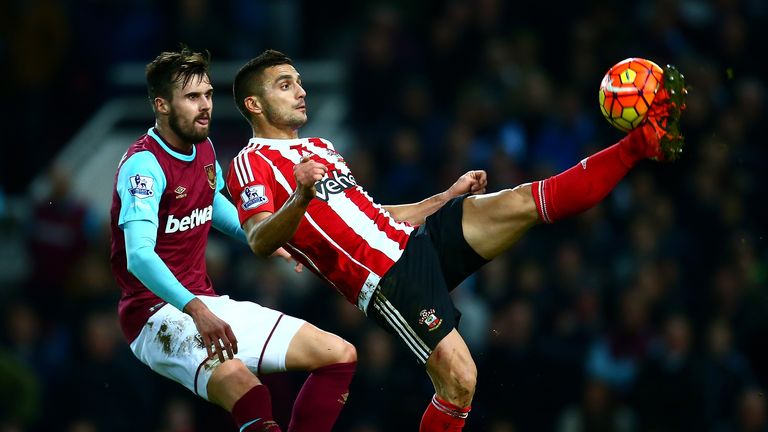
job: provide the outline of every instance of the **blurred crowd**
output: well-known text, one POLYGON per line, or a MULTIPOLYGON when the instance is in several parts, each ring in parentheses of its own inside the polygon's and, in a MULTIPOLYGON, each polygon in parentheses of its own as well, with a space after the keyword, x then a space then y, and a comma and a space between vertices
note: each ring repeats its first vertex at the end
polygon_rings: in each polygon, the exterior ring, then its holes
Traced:
MULTIPOLYGON (((109 234, 102 220, 71 196, 67 173, 53 167, 45 171, 53 187, 45 200, 28 202, 23 213, 11 211, 9 202, 25 201, 25 186, 109 94, 105 73, 116 60, 147 61, 182 40, 196 49, 209 48, 216 58, 246 59, 271 46, 296 58, 335 58, 346 63, 349 142, 337 142, 359 183, 381 204, 415 202, 442 190, 468 169, 487 169, 491 191, 550 176, 622 138, 602 117, 597 105, 597 87, 605 70, 632 55, 679 66, 690 89, 682 127, 687 143, 682 159, 675 164, 641 163, 601 205, 574 219, 532 229, 512 250, 485 266, 452 294, 463 315, 460 328, 479 366, 478 389, 466 430, 494 432, 665 431, 768 432, 768 348, 768 204, 763 196, 768 184, 768 147, 762 138, 768 69, 760 53, 767 35, 768 5, 758 0, 644 0, 620 6, 609 1, 515 4, 498 0, 355 2, 205 1, 151 2, 35 0, 3 2, 1 54, 8 59, 12 101, 0 196, 0 432, 59 430, 69 432, 116 431, 190 432, 235 430, 225 412, 201 401, 180 386, 152 373, 132 356, 117 327, 116 304, 119 293, 108 267, 109 234)), ((431 383, 407 350, 308 272, 295 276, 285 262, 256 260, 246 248, 213 233, 208 249, 208 269, 218 292, 283 310, 345 337, 359 349, 359 368, 336 430, 354 432, 414 431, 431 394, 431 383)), ((276 417, 284 425, 304 375, 280 374, 264 378, 273 395, 276 417)), ((232 154, 246 141, 215 140, 234 133, 218 129, 214 123, 212 136, 221 154, 232 154)), ((307 98, 312 121, 312 93, 307 98)), ((218 103, 229 103, 223 91, 218 103)))

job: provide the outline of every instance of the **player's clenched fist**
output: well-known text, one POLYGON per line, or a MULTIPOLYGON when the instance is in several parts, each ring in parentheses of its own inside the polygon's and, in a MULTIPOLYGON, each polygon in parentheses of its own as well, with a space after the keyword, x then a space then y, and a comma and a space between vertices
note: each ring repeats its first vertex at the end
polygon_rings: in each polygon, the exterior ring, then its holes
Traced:
POLYGON ((300 162, 296 165, 294 167, 293 171, 297 186, 297 192, 308 198, 314 197, 316 193, 315 184, 318 181, 323 178, 327 171, 327 166, 311 160, 309 156, 303 156, 300 162))
POLYGON ((450 196, 454 197, 465 193, 474 194, 480 194, 485 193, 487 185, 487 175, 485 171, 481 170, 473 170, 475 171, 470 171, 461 176, 449 189, 450 196))

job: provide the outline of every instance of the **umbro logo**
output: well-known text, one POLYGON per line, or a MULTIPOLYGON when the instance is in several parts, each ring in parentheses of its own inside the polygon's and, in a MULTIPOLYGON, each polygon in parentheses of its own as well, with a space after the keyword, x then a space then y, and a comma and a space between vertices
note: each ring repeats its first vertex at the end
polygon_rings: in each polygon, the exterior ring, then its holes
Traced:
POLYGON ((186 192, 186 188, 182 186, 178 186, 174 191, 177 195, 176 194, 176 199, 179 199, 184 198, 187 196, 186 192))

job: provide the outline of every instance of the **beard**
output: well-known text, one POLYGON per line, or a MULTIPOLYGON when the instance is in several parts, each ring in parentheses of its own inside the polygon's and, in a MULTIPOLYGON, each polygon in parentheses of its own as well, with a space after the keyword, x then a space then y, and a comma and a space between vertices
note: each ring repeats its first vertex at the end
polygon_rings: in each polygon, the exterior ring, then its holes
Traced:
POLYGON ((189 123, 186 122, 172 110, 171 111, 169 117, 169 125, 172 131, 184 141, 191 144, 195 144, 205 140, 208 136, 209 127, 207 126, 200 130, 196 130, 195 123, 196 119, 201 116, 196 117, 189 123))

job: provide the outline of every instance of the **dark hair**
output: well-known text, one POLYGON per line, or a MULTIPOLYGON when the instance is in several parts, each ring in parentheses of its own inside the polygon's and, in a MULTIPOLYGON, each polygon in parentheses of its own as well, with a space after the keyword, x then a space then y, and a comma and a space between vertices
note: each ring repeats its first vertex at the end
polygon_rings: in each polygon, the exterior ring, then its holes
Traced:
POLYGON ((281 52, 269 49, 258 56, 252 59, 239 70, 235 78, 233 86, 233 93, 236 106, 249 123, 251 122, 250 115, 244 104, 244 99, 255 94, 260 96, 262 93, 261 83, 254 79, 266 69, 270 67, 284 64, 293 65, 292 60, 281 52))
POLYGON ((203 53, 192 52, 188 47, 182 45, 179 52, 163 52, 146 66, 146 78, 149 98, 151 103, 157 96, 170 100, 172 95, 174 85, 178 82, 183 89, 194 76, 208 76, 208 70, 210 59, 210 54, 207 50, 203 53))

